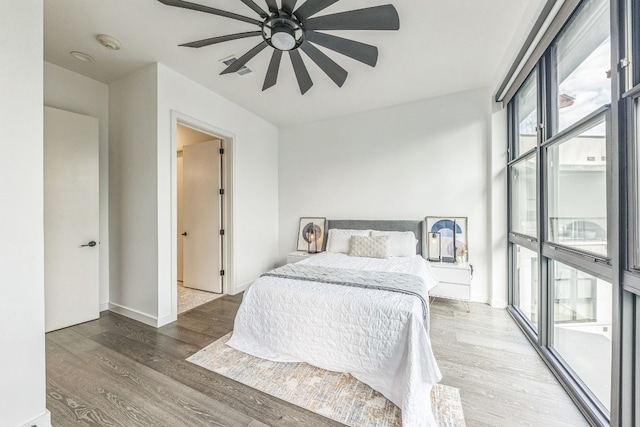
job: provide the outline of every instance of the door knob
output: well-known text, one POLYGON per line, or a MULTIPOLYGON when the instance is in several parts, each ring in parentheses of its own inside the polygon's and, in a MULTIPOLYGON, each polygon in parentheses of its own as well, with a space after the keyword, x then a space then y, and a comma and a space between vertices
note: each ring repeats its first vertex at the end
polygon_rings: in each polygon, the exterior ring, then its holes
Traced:
POLYGON ((184 232, 180 234, 183 236, 187 236, 187 232, 184 232))
POLYGON ((94 241, 91 241, 86 244, 81 245, 80 247, 93 247, 97 245, 98 244, 94 241))

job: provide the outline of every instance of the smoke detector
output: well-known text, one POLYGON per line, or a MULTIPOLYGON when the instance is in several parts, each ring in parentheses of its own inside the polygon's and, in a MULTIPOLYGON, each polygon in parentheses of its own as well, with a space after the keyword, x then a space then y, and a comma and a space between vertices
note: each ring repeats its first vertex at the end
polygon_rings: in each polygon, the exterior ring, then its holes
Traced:
POLYGON ((100 34, 97 36, 97 40, 105 47, 111 50, 119 50, 121 47, 121 42, 114 37, 109 35, 104 34, 100 34))
POLYGON ((83 62, 90 62, 95 61, 93 57, 83 52, 77 51, 72 51, 71 50, 70 55, 76 59, 83 62))

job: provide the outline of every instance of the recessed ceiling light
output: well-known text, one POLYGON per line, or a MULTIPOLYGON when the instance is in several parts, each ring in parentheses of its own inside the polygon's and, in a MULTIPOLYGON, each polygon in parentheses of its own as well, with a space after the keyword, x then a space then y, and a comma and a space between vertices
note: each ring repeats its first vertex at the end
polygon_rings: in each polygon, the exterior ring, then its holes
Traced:
POLYGON ((95 61, 93 57, 85 53, 77 51, 72 51, 71 50, 70 55, 76 59, 85 62, 90 62, 95 61))
POLYGON ((119 50, 121 47, 121 43, 119 40, 112 36, 104 34, 98 34, 97 39, 102 45, 111 50, 119 50))

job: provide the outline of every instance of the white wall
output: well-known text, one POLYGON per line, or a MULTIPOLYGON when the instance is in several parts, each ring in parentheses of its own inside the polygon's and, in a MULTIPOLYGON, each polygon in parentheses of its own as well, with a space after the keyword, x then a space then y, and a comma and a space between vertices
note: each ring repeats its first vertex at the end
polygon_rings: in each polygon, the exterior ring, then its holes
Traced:
POLYGON ((276 264, 278 241, 278 131, 276 127, 214 93, 160 64, 154 64, 110 85, 110 136, 111 142, 110 163, 111 309, 153 325, 162 325, 175 319, 172 301, 176 286, 176 269, 172 264, 175 242, 172 206, 172 195, 175 190, 170 169, 177 159, 172 143, 172 112, 208 125, 233 139, 233 258, 234 282, 228 284, 227 292, 238 293, 251 281, 276 264))
POLYGON ((279 260, 283 263, 287 252, 294 250, 299 216, 322 216, 332 219, 422 219, 428 215, 467 216, 469 221, 469 259, 475 271, 471 297, 478 301, 488 302, 493 291, 491 287, 492 257, 491 215, 493 207, 491 183, 492 170, 491 105, 489 89, 478 89, 402 105, 281 129, 279 153, 279 201, 280 235, 279 260))
POLYGON ((158 209, 157 186, 157 74, 155 66, 148 66, 109 86, 109 128, 110 144, 109 161, 110 259, 110 309, 149 324, 155 324, 158 312, 158 286, 157 225, 158 209))
POLYGON ((0 70, 0 128, 2 151, 0 158, 0 177, 4 183, 0 187, 0 274, 2 281, 0 288, 0 417, 0 425, 10 427, 27 425, 50 426, 50 416, 45 407, 44 293, 43 177, 43 3, 39 0, 3 2, 0 18, 0 39, 2 55, 0 70))
POLYGON ((507 109, 501 109, 498 104, 493 103, 493 112, 491 118, 491 143, 490 147, 491 157, 489 180, 488 185, 491 189, 491 207, 490 212, 491 218, 490 245, 487 250, 491 251, 492 256, 491 261, 491 304, 495 307, 506 307, 508 303, 508 255, 507 232, 507 171, 506 167, 508 160, 507 146, 508 142, 507 123, 507 109))
POLYGON ((99 156, 100 160, 99 171, 100 193, 99 197, 100 227, 99 237, 100 247, 100 311, 107 309, 109 298, 109 202, 109 179, 108 160, 109 138, 108 110, 109 106, 107 85, 45 61, 44 66, 44 105, 98 118, 99 122, 99 156))
POLYGON ((277 261, 278 237, 278 131, 275 126, 159 63, 158 68, 158 196, 159 203, 158 240, 158 255, 161 262, 159 276, 159 313, 163 319, 171 310, 171 286, 175 287, 175 268, 171 271, 172 236, 171 231, 171 190, 170 159, 176 155, 171 149, 172 126, 170 113, 175 112, 213 127, 233 137, 233 257, 234 282, 227 284, 227 291, 233 294, 241 291, 252 281, 265 271, 274 267, 277 261))

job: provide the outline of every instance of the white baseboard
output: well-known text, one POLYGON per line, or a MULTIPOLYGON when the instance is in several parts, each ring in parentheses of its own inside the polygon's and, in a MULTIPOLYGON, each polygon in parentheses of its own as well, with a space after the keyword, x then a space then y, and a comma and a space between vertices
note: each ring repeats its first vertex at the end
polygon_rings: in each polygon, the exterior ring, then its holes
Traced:
POLYGON ((489 304, 489 298, 485 295, 471 295, 470 300, 471 298, 471 302, 475 302, 485 304, 489 304))
POLYGON ((253 282, 252 280, 241 285, 236 286, 234 290, 229 290, 229 295, 235 295, 240 293, 246 290, 253 282))
POLYGON ((45 409, 44 413, 38 417, 22 425, 21 427, 51 427, 51 416, 50 411, 45 409))
POLYGON ((499 299, 494 299, 492 298, 490 302, 490 305, 494 308, 502 309, 506 309, 508 305, 507 301, 499 299))
POLYGON ((158 327, 158 318, 150 315, 127 307, 112 303, 109 303, 109 310, 122 315, 141 322, 154 327, 158 327))
POLYGON ((104 311, 109 310, 109 304, 108 302, 106 303, 101 303, 99 307, 99 311, 101 312, 104 311))
POLYGON ((162 316, 157 320, 157 326, 158 328, 173 322, 177 320, 177 316, 173 316, 170 314, 162 316))

